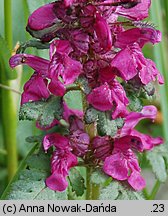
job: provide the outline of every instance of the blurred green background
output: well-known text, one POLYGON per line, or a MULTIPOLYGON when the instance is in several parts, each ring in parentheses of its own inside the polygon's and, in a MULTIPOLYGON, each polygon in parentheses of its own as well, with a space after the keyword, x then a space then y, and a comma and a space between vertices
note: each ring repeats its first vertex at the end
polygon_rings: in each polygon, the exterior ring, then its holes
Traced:
MULTIPOLYGON (((0 48, 0 195, 1 195, 9 181, 14 174, 20 162, 27 154, 31 146, 24 140, 28 136, 40 134, 42 132, 35 128, 35 123, 27 121, 18 121, 18 112, 20 101, 20 92, 22 92, 23 85, 29 78, 33 71, 29 68, 25 66, 24 67, 20 66, 15 70, 11 70, 8 65, 8 60, 14 48, 18 42, 24 42, 32 38, 30 36, 25 29, 28 17, 30 13, 40 6, 52 1, 46 0, 0 0, 0 48)), ((156 62, 157 66, 165 78, 165 82, 164 86, 160 87, 156 85, 156 96, 154 100, 145 102, 148 104, 155 104, 159 110, 159 113, 155 123, 152 123, 148 121, 143 121, 139 128, 143 132, 149 133, 155 136, 163 136, 168 144, 168 65, 167 63, 168 59, 168 40, 167 36, 168 32, 168 1, 164 0, 160 1, 156 0, 152 0, 152 5, 149 18, 147 20, 155 24, 156 28, 162 31, 163 35, 162 43, 159 44, 154 47, 150 45, 145 46, 144 51, 145 56, 152 59, 156 62)), ((154 175, 147 169, 148 165, 144 162, 142 162, 144 168, 143 173, 146 178, 148 188, 151 189, 155 181, 154 175)), ((168 181, 167 183, 159 185, 160 186, 157 194, 156 199, 168 199, 168 181)), ((38 51, 29 47, 25 52, 47 57, 46 51, 38 51)))

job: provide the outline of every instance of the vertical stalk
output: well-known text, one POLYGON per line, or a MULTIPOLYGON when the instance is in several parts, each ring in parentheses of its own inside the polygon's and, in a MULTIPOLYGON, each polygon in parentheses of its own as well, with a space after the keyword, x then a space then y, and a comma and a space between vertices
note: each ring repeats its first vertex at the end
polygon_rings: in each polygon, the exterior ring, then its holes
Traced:
MULTIPOLYGON (((159 29, 162 33, 163 37, 162 36, 162 41, 161 43, 154 46, 154 55, 156 64, 158 68, 162 73, 164 77, 165 83, 164 85, 160 87, 160 93, 161 107, 164 121, 163 124, 163 129, 165 141, 165 145, 167 145, 168 137, 167 128, 168 130, 168 110, 167 112, 168 104, 168 86, 167 88, 168 80, 168 72, 167 74, 168 68, 167 61, 168 57, 167 52, 168 47, 166 35, 165 36, 166 32, 165 24, 163 20, 163 9, 161 6, 161 2, 159 1, 154 1, 152 2, 151 13, 151 18, 154 24, 155 23, 158 27, 159 29)), ((154 199, 159 189, 160 185, 160 183, 158 179, 152 190, 152 192, 150 196, 149 195, 149 199, 154 199)), ((167 14, 168 16, 167 11, 167 5, 168 7, 167 0, 165 2, 166 9, 165 7, 166 16, 167 14)))
POLYGON ((168 72, 167 74, 168 68, 167 61, 168 57, 167 52, 168 47, 167 40, 165 36, 165 31, 163 20, 163 10, 162 10, 160 1, 154 1, 152 2, 151 13, 151 18, 154 24, 155 23, 158 27, 161 32, 162 32, 163 38, 162 36, 162 41, 161 43, 154 46, 154 52, 155 62, 158 68, 163 75, 165 80, 165 84, 162 86, 160 86, 160 93, 161 107, 164 121, 163 124, 163 129, 165 140, 168 141, 168 135, 167 131, 168 125, 168 114, 167 110, 168 104, 168 86, 167 88, 168 80, 168 72))
MULTIPOLYGON (((16 118, 17 120, 16 113, 16 107, 14 99, 13 94, 11 91, 2 89, 2 118, 4 141, 7 153, 7 160, 8 178, 9 181, 12 178, 16 171, 17 167, 17 157, 16 138, 16 129, 17 125, 16 118)), ((5 26, 5 38, 9 48, 11 52, 12 50, 12 42, 13 44, 12 35, 12 13, 11 0, 4 0, 4 6, 5 26)), ((2 81, 1 79, 2 84, 8 86, 9 88, 11 84, 9 80, 7 80, 5 75, 5 71, 3 69, 1 76, 2 81)))
MULTIPOLYGON (((99 194, 100 186, 98 185, 93 184, 91 181, 91 176, 94 168, 89 166, 86 169, 86 200, 97 200, 99 198, 99 194)), ((93 123, 89 125, 86 124, 85 126, 85 130, 88 134, 91 141, 97 134, 97 128, 95 124, 93 123)), ((83 111, 85 112, 87 108, 88 104, 87 105, 86 97, 83 92, 82 96, 83 98, 83 111)), ((88 152, 86 160, 89 161, 91 156, 92 156, 92 149, 91 142, 89 146, 90 152, 88 152)))

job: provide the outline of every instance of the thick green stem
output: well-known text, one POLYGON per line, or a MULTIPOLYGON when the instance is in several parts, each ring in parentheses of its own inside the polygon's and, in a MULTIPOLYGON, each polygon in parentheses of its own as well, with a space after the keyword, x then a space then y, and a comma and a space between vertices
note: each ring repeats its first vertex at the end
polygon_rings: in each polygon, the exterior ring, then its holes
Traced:
POLYGON ((86 200, 92 200, 92 189, 91 178, 90 180, 92 172, 92 168, 88 167, 87 166, 86 175, 86 200))
MULTIPOLYGON (((16 107, 12 91, 8 91, 3 89, 1 92, 2 92, 2 98, 1 96, 2 104, 2 123, 3 127, 4 143, 6 148, 7 154, 7 159, 8 177, 9 181, 12 178, 15 173, 17 169, 17 162, 16 133, 17 122, 16 121, 17 118, 16 113, 16 107)), ((4 0, 5 23, 5 38, 7 42, 10 52, 12 49, 12 19, 11 4, 11 0, 4 0)), ((3 69, 1 72, 1 83, 6 86, 11 87, 10 85, 11 85, 9 80, 6 80, 5 72, 3 69)))
MULTIPOLYGON (((94 167, 88 166, 87 165, 86 172, 86 200, 97 200, 99 198, 99 194, 100 186, 98 185, 93 184, 91 181, 91 177, 93 170, 94 172, 94 167)), ((91 141, 97 134, 97 128, 95 124, 93 123, 88 125, 86 123, 85 127, 85 131, 88 133, 91 141)), ((87 155, 86 160, 88 163, 91 160, 92 156, 92 147, 90 142, 89 149, 90 150, 87 155)), ((86 99, 86 97, 83 92, 83 107, 84 113, 86 110, 88 105, 86 99)))

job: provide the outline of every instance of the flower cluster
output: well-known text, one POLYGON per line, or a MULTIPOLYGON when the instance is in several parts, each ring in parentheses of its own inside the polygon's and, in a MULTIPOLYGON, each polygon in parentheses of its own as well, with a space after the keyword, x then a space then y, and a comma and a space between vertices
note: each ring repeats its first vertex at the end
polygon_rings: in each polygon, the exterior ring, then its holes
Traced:
MULTIPOLYGON (((141 170, 136 156, 136 152, 142 152, 146 150, 150 150, 155 146, 163 143, 162 137, 152 138, 151 136, 143 134, 134 129, 140 120, 147 118, 151 119, 155 119, 157 111, 154 106, 146 106, 139 112, 130 111, 128 106, 130 102, 124 84, 133 83, 139 89, 158 79, 159 84, 163 84, 163 79, 152 60, 145 58, 142 52, 143 46, 147 43, 155 44, 161 41, 161 33, 148 23, 141 22, 148 16, 148 12, 151 2, 150 0, 93 0, 89 1, 85 0, 61 0, 44 5, 32 13, 28 19, 27 30, 33 37, 39 40, 43 43, 50 43, 49 54, 49 59, 44 59, 40 57, 27 54, 17 54, 10 58, 10 66, 13 68, 21 64, 25 64, 34 69, 34 73, 28 82, 24 85, 24 91, 22 95, 21 104, 33 101, 45 100, 52 95, 62 98, 63 115, 62 118, 69 124, 69 132, 65 136, 57 133, 47 134, 44 138, 43 142, 44 150, 47 151, 51 146, 55 147, 51 160, 51 176, 47 178, 46 183, 48 187, 54 190, 61 191, 65 190, 68 184, 66 178, 71 167, 76 166, 78 162, 77 157, 83 158, 84 163, 92 162, 93 166, 98 163, 106 174, 117 180, 127 180, 130 185, 136 190, 142 190, 145 186, 145 181, 140 174, 141 170), (67 91, 67 87, 72 84, 78 85, 78 79, 86 79, 89 90, 86 91, 80 88, 86 99, 87 108, 91 107, 101 113, 106 112, 110 113, 110 120, 123 119, 124 123, 117 131, 114 136, 97 134, 93 138, 87 133, 85 120, 86 109, 82 112, 78 110, 73 110, 68 107, 64 100, 64 96, 67 91)), ((47 129, 61 123, 56 119, 48 128, 40 128, 47 129)))

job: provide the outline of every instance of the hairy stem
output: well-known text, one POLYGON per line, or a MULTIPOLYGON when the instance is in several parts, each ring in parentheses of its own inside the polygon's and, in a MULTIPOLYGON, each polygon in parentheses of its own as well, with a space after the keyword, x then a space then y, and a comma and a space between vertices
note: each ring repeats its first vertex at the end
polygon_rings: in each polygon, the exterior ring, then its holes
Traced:
MULTIPOLYGON (((97 200, 99 197, 99 185, 96 185, 91 182, 91 177, 93 170, 94 172, 94 167, 90 166, 87 166, 86 169, 86 200, 97 200)), ((97 134, 97 128, 95 124, 93 123, 91 124, 85 124, 85 130, 88 134, 91 141, 97 134)), ((86 158, 87 164, 91 159, 92 153, 92 149, 91 142, 89 146, 89 151, 86 158)), ((84 93, 82 94, 83 98, 83 108, 84 112, 85 112, 88 106, 86 99, 86 97, 84 93)))
MULTIPOLYGON (((4 143, 6 148, 7 154, 7 160, 8 176, 8 180, 10 180, 14 175, 17 169, 17 158, 16 137, 16 128, 17 124, 16 119, 17 119, 16 114, 16 107, 14 99, 13 94, 11 91, 7 91, 3 89, 2 90, 2 98, 1 96, 2 104, 2 121, 3 129, 4 143)), ((4 0, 4 4, 5 22, 5 38, 9 48, 11 52, 12 49, 12 41, 13 43, 12 36, 12 15, 11 0, 4 0)), ((11 88, 11 84, 9 80, 7 80, 5 75, 6 71, 2 70, 1 73, 1 81, 2 85, 6 86, 10 88, 11 88)))

